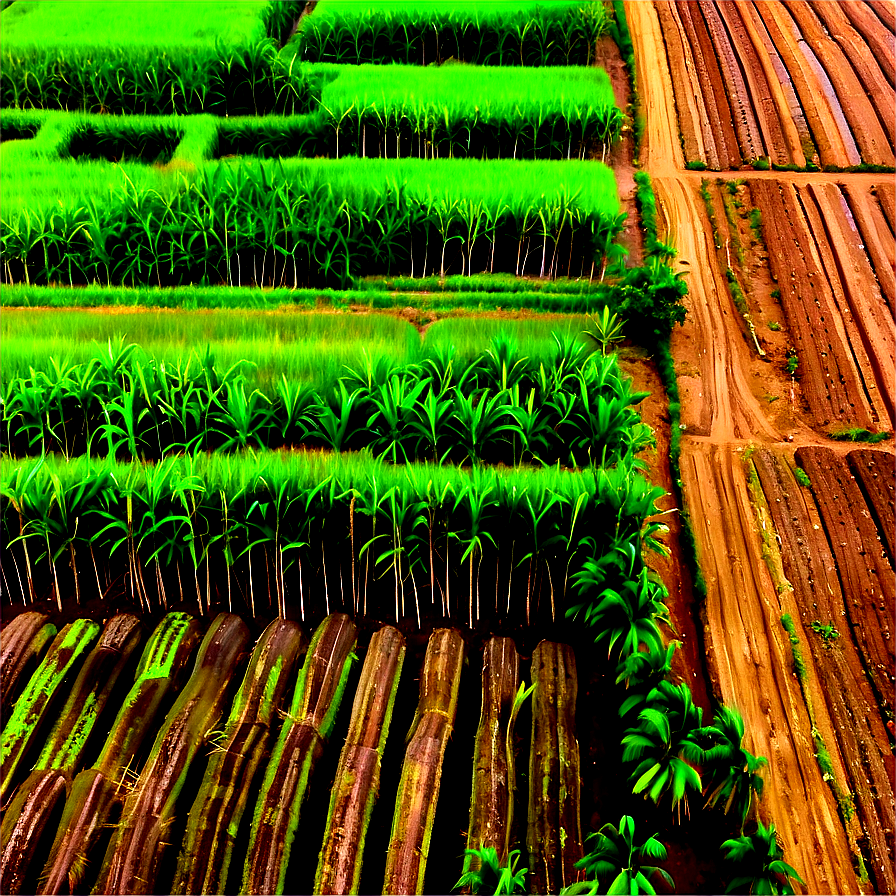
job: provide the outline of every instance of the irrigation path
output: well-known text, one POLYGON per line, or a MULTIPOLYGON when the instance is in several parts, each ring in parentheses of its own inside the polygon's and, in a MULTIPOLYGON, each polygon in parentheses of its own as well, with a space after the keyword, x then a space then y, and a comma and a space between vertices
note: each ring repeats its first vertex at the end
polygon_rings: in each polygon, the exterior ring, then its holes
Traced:
MULTIPOLYGON (((696 367, 697 388, 682 391, 683 434, 681 468, 684 499, 690 511, 708 592, 705 613, 707 659, 715 695, 744 714, 751 750, 768 758, 765 793, 759 809, 762 818, 775 823, 785 850, 785 859, 798 869, 809 893, 872 893, 873 883, 860 883, 853 866, 855 831, 848 832, 838 814, 838 805, 816 759, 812 723, 793 665, 790 641, 780 619, 785 612, 801 618, 790 590, 776 588, 766 560, 776 549, 763 541, 742 458, 749 443, 760 443, 785 456, 793 453, 792 441, 821 443, 808 427, 799 426, 796 432, 781 433, 771 424, 751 386, 757 364, 743 338, 737 313, 715 260, 711 233, 699 193, 703 173, 685 170, 671 76, 659 16, 650 0, 625 0, 635 48, 642 101, 647 123, 641 162, 650 173, 670 239, 678 247, 681 270, 689 270, 689 321, 673 335, 672 348, 676 363, 696 367)), ((795 184, 835 182, 874 183, 881 175, 736 171, 727 177, 785 180, 795 184)), ((829 732, 833 724, 823 697, 814 701, 816 731, 829 732)))

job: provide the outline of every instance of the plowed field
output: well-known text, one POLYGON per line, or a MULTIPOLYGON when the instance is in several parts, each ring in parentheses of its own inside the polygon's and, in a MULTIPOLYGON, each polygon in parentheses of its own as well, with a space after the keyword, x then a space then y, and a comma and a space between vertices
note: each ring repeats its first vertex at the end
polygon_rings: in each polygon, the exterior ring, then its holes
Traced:
POLYGON ((797 0, 721 3, 708 0, 658 1, 656 5, 668 53, 685 154, 689 161, 703 161, 710 169, 727 170, 764 158, 774 165, 850 167, 861 164, 893 166, 896 109, 891 98, 894 82, 891 18, 880 5, 858 1, 844 3, 797 0))
POLYGON ((764 156, 776 165, 849 167, 861 163, 893 165, 893 15, 886 3, 726 2, 626 3, 635 42, 647 127, 642 159, 652 176, 669 236, 679 248, 680 269, 689 271, 689 317, 671 340, 682 399, 682 482, 708 590, 703 614, 710 679, 716 695, 743 712, 754 750, 770 759, 760 815, 775 823, 788 861, 799 869, 809 893, 894 893, 894 742, 886 727, 893 717, 893 449, 889 440, 878 450, 843 446, 828 435, 848 426, 892 433, 894 419, 893 192, 891 177, 860 173, 744 171, 716 184, 685 168, 685 161, 701 160, 721 171, 764 156), (794 466, 804 467, 812 486, 799 485, 794 466))

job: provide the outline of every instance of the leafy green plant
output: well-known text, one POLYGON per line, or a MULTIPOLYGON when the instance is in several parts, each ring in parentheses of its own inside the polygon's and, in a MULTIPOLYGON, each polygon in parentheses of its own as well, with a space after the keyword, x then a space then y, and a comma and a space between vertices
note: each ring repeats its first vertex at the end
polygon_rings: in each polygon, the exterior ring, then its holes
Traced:
POLYGON ((626 323, 615 312, 611 313, 608 306, 604 306, 599 313, 589 315, 589 321, 590 327, 585 329, 583 333, 588 339, 598 345, 602 354, 606 356, 607 348, 620 342, 625 338, 623 332, 626 323))
POLYGON ((473 894, 487 894, 487 896, 508 896, 527 893, 526 880, 527 868, 516 869, 521 854, 519 850, 510 851, 507 865, 500 865, 495 847, 484 847, 480 849, 466 850, 465 853, 478 861, 481 865, 476 869, 465 872, 454 886, 454 891, 469 887, 473 894))
POLYGON ((611 894, 625 894, 655 896, 656 891, 649 879, 658 876, 673 890, 675 884, 668 872, 657 866, 644 864, 648 861, 664 861, 668 855, 665 848, 653 835, 640 842, 636 842, 634 820, 629 816, 623 816, 618 827, 608 823, 587 838, 586 844, 591 844, 590 850, 575 866, 584 870, 591 880, 564 888, 563 894, 596 894, 600 892, 611 894))
POLYGON ((783 850, 777 841, 774 824, 766 828, 760 821, 755 832, 735 839, 726 840, 721 847, 726 864, 730 869, 731 879, 724 893, 770 894, 774 896, 794 896, 792 881, 804 883, 795 869, 783 860, 783 850))
POLYGON ((821 638, 827 647, 831 642, 839 638, 840 634, 833 622, 826 624, 821 623, 819 620, 814 620, 810 626, 811 630, 822 637, 821 638))
POLYGON ((782 329, 780 324, 775 321, 770 321, 768 324, 768 328, 776 333, 782 329))
POLYGON ((738 819, 741 831, 755 800, 761 797, 764 783, 759 771, 767 765, 765 757, 756 757, 743 748, 744 724, 741 715, 733 707, 721 706, 715 715, 712 725, 699 729, 698 738, 703 739, 704 751, 701 761, 703 783, 707 796, 707 806, 721 808, 726 814, 730 812, 738 819))
POLYGON ((786 362, 785 369, 788 375, 793 376, 798 368, 799 366, 799 357, 794 353, 788 356, 786 362))
POLYGON ((871 444, 875 444, 886 440, 890 438, 892 434, 885 432, 873 433, 866 429, 859 427, 845 427, 829 431, 830 438, 839 441, 862 442, 871 444))
POLYGON ((793 471, 796 479, 801 485, 808 488, 811 487, 811 480, 807 473, 800 467, 795 467, 793 471))

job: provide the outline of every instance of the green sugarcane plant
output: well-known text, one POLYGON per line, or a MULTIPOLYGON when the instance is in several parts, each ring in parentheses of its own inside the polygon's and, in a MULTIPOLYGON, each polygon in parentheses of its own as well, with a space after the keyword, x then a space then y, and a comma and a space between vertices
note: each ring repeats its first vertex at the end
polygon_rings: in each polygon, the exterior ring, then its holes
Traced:
POLYGON ((112 812, 123 800, 123 791, 129 790, 130 782, 126 780, 142 745, 163 708, 165 700, 177 684, 199 639, 199 627, 195 619, 184 613, 169 613, 159 623, 144 650, 135 677, 135 682, 125 698, 97 761, 91 769, 79 772, 72 783, 59 825, 42 874, 39 892, 48 896, 68 892, 78 892, 83 886, 89 858, 112 812))
POLYGON ((488 894, 492 896, 510 896, 510 894, 525 894, 527 868, 517 869, 520 854, 520 850, 514 850, 509 854, 507 866, 500 864, 497 851, 494 847, 484 847, 480 849, 465 849, 467 860, 475 862, 478 867, 464 872, 453 889, 458 890, 468 887, 473 894, 488 894))

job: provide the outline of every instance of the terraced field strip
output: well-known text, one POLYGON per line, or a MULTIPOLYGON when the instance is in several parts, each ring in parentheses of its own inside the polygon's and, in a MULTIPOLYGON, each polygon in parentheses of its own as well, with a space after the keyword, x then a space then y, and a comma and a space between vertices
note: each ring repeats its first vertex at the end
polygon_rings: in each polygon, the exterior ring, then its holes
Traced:
MULTIPOLYGON (((811 490, 799 484, 786 457, 774 449, 759 449, 752 458, 769 518, 779 538, 782 569, 798 611, 793 616, 807 670, 805 687, 810 695, 814 726, 820 733, 817 739, 829 752, 834 780, 828 782, 835 791, 854 854, 862 857, 880 893, 894 891, 893 838, 886 832, 896 830, 896 807, 893 795, 894 761, 875 688, 870 683, 863 646, 865 617, 858 627, 852 623, 856 600, 867 606, 871 598, 858 595, 848 578, 844 578, 832 548, 831 534, 818 507, 827 503, 827 480, 812 481, 811 490), (848 818, 854 808, 856 818, 848 818)), ((894 464, 892 455, 862 448, 843 456, 829 457, 823 462, 841 471, 845 462, 876 486, 889 485, 889 502, 877 487, 882 515, 889 525, 876 527, 878 537, 893 531, 892 487, 894 464)), ((870 559, 880 551, 866 525, 861 527, 864 537, 856 554, 870 559)), ((861 505, 849 505, 846 492, 830 496, 853 517, 863 517, 861 505)))
POLYGON ((668 50, 687 161, 701 161, 714 170, 738 168, 763 157, 776 165, 849 167, 862 163, 893 167, 896 114, 893 99, 892 31, 868 4, 769 0, 765 2, 724 3, 707 0, 658 0, 656 6, 668 50))

